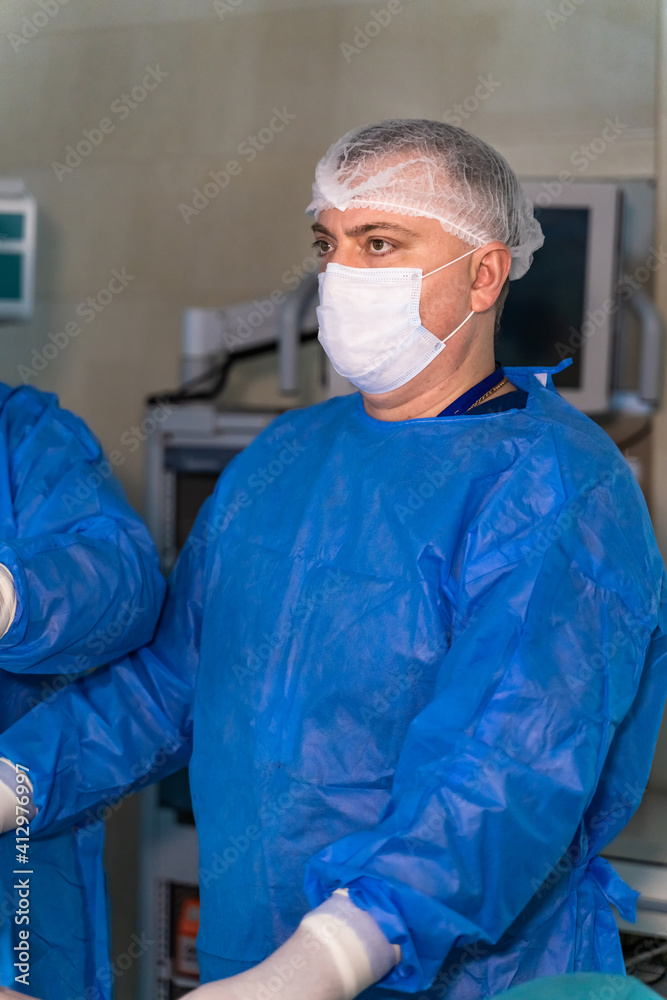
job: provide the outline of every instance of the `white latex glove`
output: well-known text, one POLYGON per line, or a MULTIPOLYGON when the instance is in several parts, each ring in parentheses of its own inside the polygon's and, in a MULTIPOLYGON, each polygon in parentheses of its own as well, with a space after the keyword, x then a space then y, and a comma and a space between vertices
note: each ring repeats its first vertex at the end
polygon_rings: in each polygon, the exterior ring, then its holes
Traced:
POLYGON ((5 758, 0 758, 0 835, 17 827, 17 818, 19 814, 30 819, 35 814, 36 810, 32 802, 33 787, 27 775, 23 772, 21 782, 17 778, 17 767, 5 758), (27 796, 31 799, 30 803, 26 804, 22 800, 27 796), (20 804, 21 810, 16 809, 20 804))
POLYGON ((2 564, 0 564, 0 639, 4 636, 12 625, 16 613, 17 603, 17 596, 13 577, 9 570, 2 564))
POLYGON ((346 890, 336 890, 333 896, 319 907, 306 915, 294 934, 268 958, 252 969, 235 976, 202 986, 190 994, 191 1000, 264 1000, 275 996, 283 1000, 350 1000, 387 974, 401 959, 400 948, 389 943, 373 918, 350 900, 346 890))

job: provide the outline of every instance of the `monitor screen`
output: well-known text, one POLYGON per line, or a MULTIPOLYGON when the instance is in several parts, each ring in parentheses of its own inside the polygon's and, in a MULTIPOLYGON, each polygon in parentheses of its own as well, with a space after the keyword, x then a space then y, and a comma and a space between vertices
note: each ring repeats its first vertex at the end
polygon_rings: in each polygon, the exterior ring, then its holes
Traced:
POLYGON ((4 212, 0 211, 0 240, 20 240, 24 238, 25 222, 25 214, 16 212, 4 212))
POLYGON ((543 228, 545 243, 535 254, 531 267, 525 276, 511 283, 502 318, 496 349, 498 360, 508 366, 555 366, 566 357, 572 357, 572 365, 554 377, 554 384, 560 388, 582 388, 582 350, 571 346, 573 332, 580 331, 583 322, 586 285, 586 264, 589 234, 590 209, 582 207, 537 207, 534 214, 543 228))
POLYGON ((23 256, 18 253, 4 253, 0 251, 0 302, 20 302, 23 294, 23 256))
POLYGON ((0 177, 0 323, 31 320, 34 309, 34 280, 36 237, 36 206, 34 198, 26 193, 21 182, 5 181, 0 177), (4 196, 9 189, 12 193, 4 196))
POLYGON ((176 480, 176 498, 175 541, 176 551, 180 553, 194 525, 200 509, 205 500, 214 492, 220 472, 178 472, 176 480))
POLYGON ((176 554, 180 552, 195 523, 199 510, 206 499, 214 492, 216 484, 222 471, 242 449, 238 448, 210 447, 191 447, 171 447, 166 449, 164 457, 165 467, 175 475, 175 508, 171 520, 173 535, 170 541, 175 548, 176 554))

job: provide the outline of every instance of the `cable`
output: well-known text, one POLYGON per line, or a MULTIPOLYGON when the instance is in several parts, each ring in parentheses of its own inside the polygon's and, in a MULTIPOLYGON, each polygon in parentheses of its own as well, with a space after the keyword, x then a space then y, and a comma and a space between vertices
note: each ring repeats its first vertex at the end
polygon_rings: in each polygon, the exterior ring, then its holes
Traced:
MULTIPOLYGON (((655 974, 655 978, 649 979, 645 978, 641 980, 645 985, 652 987, 656 985, 664 980, 667 973, 667 967, 662 972, 655 974)), ((653 973, 648 972, 643 975, 650 975, 653 973)), ((640 978, 637 975, 636 978, 640 978)))
MULTIPOLYGON (((277 342, 267 344, 251 346, 225 356, 222 360, 204 372, 180 386, 177 390, 173 390, 148 397, 147 402, 148 406, 207 400, 213 399, 223 390, 230 369, 236 361, 249 357, 277 351, 279 346, 277 342), (204 384, 215 378, 213 385, 208 389, 198 392, 191 392, 199 385, 204 384)), ((300 343, 305 343, 317 337, 317 331, 301 331, 299 338, 300 343)))
POLYGON ((636 965, 642 962, 667 952, 667 943, 664 943, 659 946, 646 951, 632 957, 625 963, 626 971, 636 965))

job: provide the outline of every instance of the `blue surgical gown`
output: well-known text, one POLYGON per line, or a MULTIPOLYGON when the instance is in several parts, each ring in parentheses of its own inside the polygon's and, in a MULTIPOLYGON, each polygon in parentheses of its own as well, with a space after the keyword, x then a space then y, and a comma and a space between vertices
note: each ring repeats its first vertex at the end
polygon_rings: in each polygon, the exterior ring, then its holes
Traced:
MULTIPOLYGON (((129 505, 95 438, 78 418, 59 408, 56 397, 27 387, 16 389, 0 384, 0 561, 13 573, 18 601, 14 622, 0 642, 0 730, 6 729, 35 705, 34 720, 55 744, 64 734, 48 725, 48 704, 73 678, 147 642, 153 634, 164 592, 155 551, 145 528, 129 505)), ((13 923, 17 900, 12 872, 18 868, 14 836, 0 839, 0 864, 3 898, 0 908, 0 982, 48 1000, 67 1000, 84 995, 97 981, 97 971, 109 966, 106 891, 102 862, 103 822, 92 829, 65 829, 57 835, 30 838, 29 860, 32 871, 30 906, 30 988, 14 983, 18 927, 13 923)), ((110 996, 109 989, 99 983, 96 999, 110 996)), ((54 719, 55 723, 71 729, 71 722, 54 719)))
POLYGON ((200 844, 201 928, 198 943, 203 981, 225 977, 262 960, 293 932, 303 914, 342 885, 404 952, 400 965, 363 996, 370 1000, 403 996, 479 1000, 538 976, 575 971, 623 972, 622 956, 610 902, 631 918, 636 896, 597 855, 629 820, 644 792, 667 691, 667 655, 663 601, 665 572, 641 493, 626 463, 607 435, 529 370, 508 369, 508 378, 529 393, 524 410, 383 423, 367 415, 358 394, 283 415, 228 467, 201 513, 172 576, 168 599, 153 644, 66 692, 50 706, 49 729, 64 732, 57 742, 27 718, 0 739, 0 755, 28 760, 36 778, 37 828, 78 815, 188 761, 200 844))

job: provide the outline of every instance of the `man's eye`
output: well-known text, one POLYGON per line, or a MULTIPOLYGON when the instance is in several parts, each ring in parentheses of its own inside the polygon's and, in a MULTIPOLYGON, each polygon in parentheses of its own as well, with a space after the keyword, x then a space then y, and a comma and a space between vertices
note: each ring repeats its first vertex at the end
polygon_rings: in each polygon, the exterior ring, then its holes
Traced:
POLYGON ((317 252, 319 256, 322 256, 329 252, 332 248, 331 244, 328 243, 324 240, 317 240, 313 242, 312 246, 317 252))
POLYGON ((394 248, 393 247, 392 244, 385 240, 380 238, 374 238, 370 240, 370 245, 373 251, 377 253, 386 252, 394 248))

